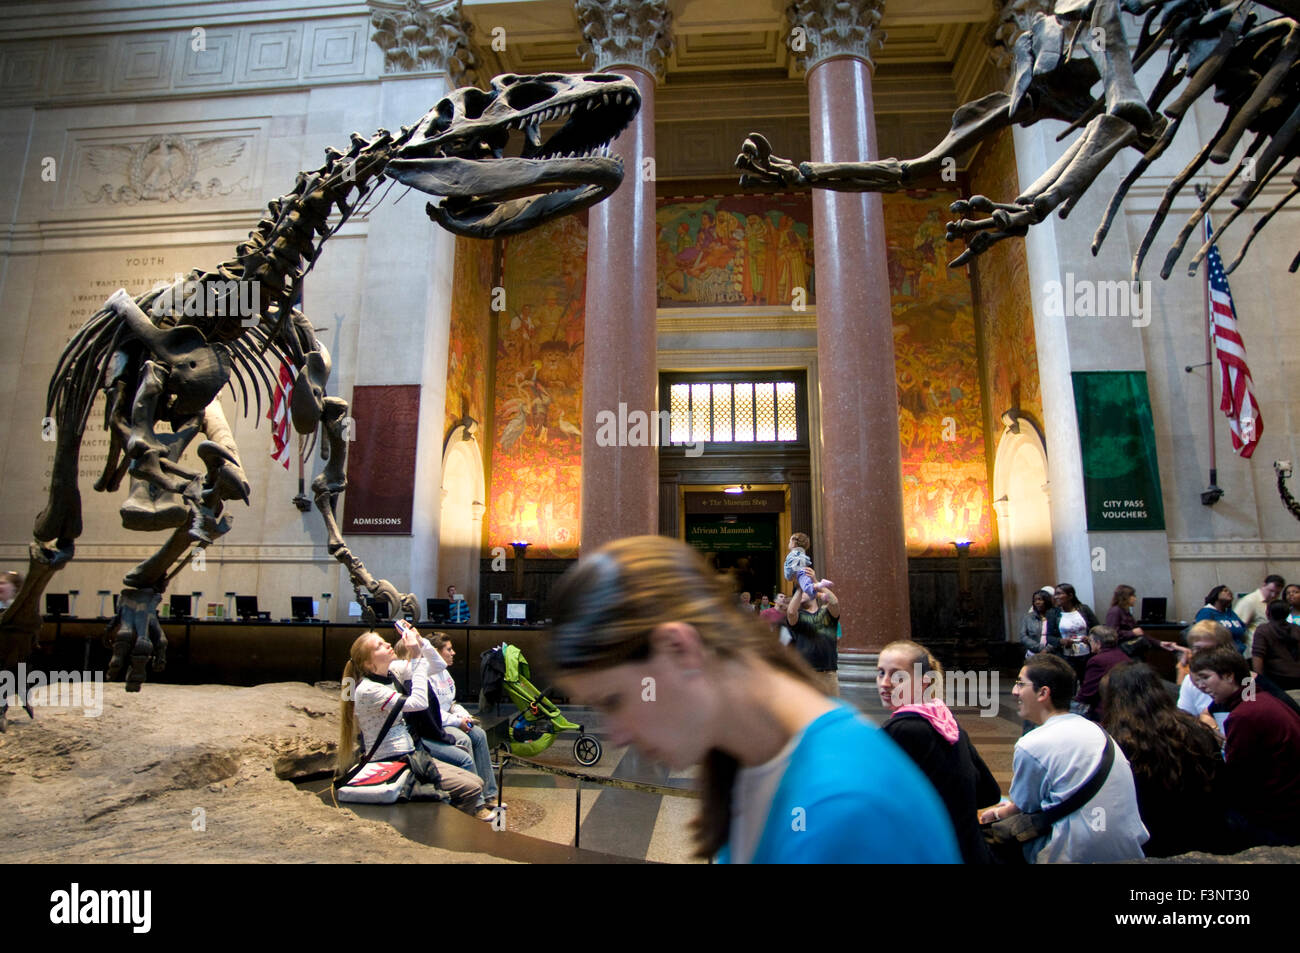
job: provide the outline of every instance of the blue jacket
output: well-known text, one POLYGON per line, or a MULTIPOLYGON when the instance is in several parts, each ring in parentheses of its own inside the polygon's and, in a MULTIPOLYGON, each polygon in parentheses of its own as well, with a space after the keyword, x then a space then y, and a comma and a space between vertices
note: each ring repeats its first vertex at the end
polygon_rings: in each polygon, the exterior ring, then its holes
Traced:
MULTIPOLYGON (((961 859, 950 820, 938 794, 917 767, 885 733, 842 703, 808 725, 779 783, 752 862, 757 863, 961 863, 961 859)), ((724 845, 716 860, 729 863, 729 846, 724 845)))

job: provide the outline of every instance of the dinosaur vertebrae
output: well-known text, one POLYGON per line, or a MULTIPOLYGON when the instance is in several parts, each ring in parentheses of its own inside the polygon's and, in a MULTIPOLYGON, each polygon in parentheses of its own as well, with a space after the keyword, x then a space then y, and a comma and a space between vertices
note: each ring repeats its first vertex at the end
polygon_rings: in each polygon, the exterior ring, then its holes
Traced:
MULTIPOLYGON (((299 173, 293 190, 268 203, 268 212, 237 248, 237 257, 222 263, 217 270, 223 278, 258 282, 261 289, 261 309, 264 316, 271 312, 287 315, 302 277, 311 268, 325 240, 342 226, 370 193, 374 180, 381 176, 395 148, 410 135, 405 127, 396 139, 386 130, 380 129, 371 140, 354 133, 347 153, 327 147, 325 164, 315 171, 299 173), (341 216, 332 226, 329 220, 337 208, 341 216)), ((240 336, 244 329, 239 321, 228 321, 214 327, 209 339, 228 340, 240 336)))

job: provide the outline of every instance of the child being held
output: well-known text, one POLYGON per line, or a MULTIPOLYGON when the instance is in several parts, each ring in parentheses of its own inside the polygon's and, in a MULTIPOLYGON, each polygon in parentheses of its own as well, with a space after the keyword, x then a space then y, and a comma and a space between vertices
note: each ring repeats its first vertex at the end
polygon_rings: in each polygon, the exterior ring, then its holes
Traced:
POLYGON ((818 580, 812 569, 811 561, 806 551, 811 539, 804 533, 793 533, 789 540, 789 550, 783 566, 785 580, 798 580, 800 587, 808 598, 815 605, 818 592, 833 589, 833 583, 825 579, 818 580))

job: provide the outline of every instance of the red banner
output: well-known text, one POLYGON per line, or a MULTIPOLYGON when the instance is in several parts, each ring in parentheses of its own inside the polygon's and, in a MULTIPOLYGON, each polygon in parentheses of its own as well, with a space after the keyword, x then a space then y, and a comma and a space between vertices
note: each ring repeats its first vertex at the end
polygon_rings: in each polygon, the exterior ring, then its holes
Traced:
POLYGON ((345 516, 342 523, 343 535, 410 535, 412 512, 420 394, 419 385, 391 385, 387 386, 356 386, 353 391, 351 410, 352 424, 348 429, 348 487, 343 496, 345 516))

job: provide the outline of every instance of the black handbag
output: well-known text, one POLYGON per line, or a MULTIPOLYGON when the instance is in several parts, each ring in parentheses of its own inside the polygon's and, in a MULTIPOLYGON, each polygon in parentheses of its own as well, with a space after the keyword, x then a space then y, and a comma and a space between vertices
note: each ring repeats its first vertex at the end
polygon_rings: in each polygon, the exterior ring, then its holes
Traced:
POLYGON ((1009 817, 980 827, 986 842, 1001 856, 1005 856, 1005 847, 1028 843, 1051 833, 1054 824, 1081 809, 1099 792, 1107 779, 1114 761, 1114 741, 1107 735, 1105 748, 1100 762, 1085 784, 1060 804, 1045 811, 1029 812, 1020 812, 1009 817))

